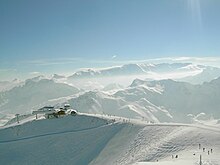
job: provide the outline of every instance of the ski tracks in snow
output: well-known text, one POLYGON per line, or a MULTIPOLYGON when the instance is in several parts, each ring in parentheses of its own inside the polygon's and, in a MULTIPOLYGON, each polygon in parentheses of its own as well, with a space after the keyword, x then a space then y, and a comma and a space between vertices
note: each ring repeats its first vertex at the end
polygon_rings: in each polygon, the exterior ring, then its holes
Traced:
POLYGON ((154 161, 162 159, 168 157, 172 158, 172 155, 176 155, 181 151, 183 150, 192 148, 197 146, 198 145, 198 141, 203 142, 204 140, 199 134, 195 133, 194 132, 195 127, 177 126, 170 126, 165 126, 158 127, 152 126, 147 126, 140 131, 137 135, 133 142, 132 141, 126 152, 122 154, 120 159, 116 161, 116 164, 131 164, 135 162, 142 161, 154 161))
POLYGON ((81 132, 86 131, 97 129, 103 128, 114 124, 119 124, 117 123, 109 123, 109 124, 98 126, 91 127, 82 129, 74 130, 69 130, 57 132, 46 133, 44 134, 36 135, 25 137, 20 138, 16 139, 8 140, 0 140, 0 144, 7 143, 15 142, 20 141, 31 139, 39 138, 49 136, 64 134, 71 133, 77 133, 81 132))

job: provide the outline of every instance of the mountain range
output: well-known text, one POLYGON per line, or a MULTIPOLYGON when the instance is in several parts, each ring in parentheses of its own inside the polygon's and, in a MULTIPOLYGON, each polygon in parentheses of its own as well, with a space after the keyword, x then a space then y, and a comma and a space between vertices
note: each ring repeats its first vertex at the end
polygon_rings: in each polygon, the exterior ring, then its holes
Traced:
POLYGON ((40 108, 40 107, 48 104, 48 100, 66 96, 72 95, 79 92, 80 91, 79 89, 72 86, 66 85, 68 84, 58 83, 54 82, 53 80, 45 79, 33 78, 35 79, 30 79, 26 80, 24 84, 20 86, 15 87, 10 90, 2 92, 0 92, 0 109, 1 113, 21 113, 30 112, 35 109, 40 108))
MULTIPOLYGON (((196 120, 196 117, 202 113, 203 119, 220 118, 219 112, 220 106, 218 99, 220 96, 220 78, 214 79, 218 74, 219 68, 208 67, 199 65, 193 65, 189 63, 166 64, 129 64, 117 67, 95 70, 88 70, 85 72, 79 71, 76 77, 72 76, 68 77, 56 74, 49 78, 42 76, 32 78, 23 82, 19 81, 16 86, 0 92, 0 111, 1 117, 8 114, 23 113, 28 113, 41 107, 47 105, 59 106, 68 103, 75 109, 81 112, 89 113, 93 113, 114 115, 131 118, 137 118, 151 122, 182 122, 189 123, 196 120), (133 77, 138 77, 139 73, 157 72, 163 74, 177 75, 176 73, 187 73, 199 72, 195 75, 190 75, 194 80, 203 79, 203 83, 195 84, 170 79, 154 80, 149 79, 145 74, 142 79, 136 78, 134 81, 133 77), (117 83, 121 77, 127 84, 131 81, 129 85, 117 83), (206 75, 209 75, 206 80, 211 79, 213 80, 209 82, 204 82, 206 79, 206 75), (72 84, 69 79, 74 80, 72 84), (78 88, 83 86, 87 88, 78 88), (104 83, 100 81, 108 81, 104 83), (101 76, 98 79, 97 75, 101 76)), ((184 77, 186 79, 190 77, 184 77)))

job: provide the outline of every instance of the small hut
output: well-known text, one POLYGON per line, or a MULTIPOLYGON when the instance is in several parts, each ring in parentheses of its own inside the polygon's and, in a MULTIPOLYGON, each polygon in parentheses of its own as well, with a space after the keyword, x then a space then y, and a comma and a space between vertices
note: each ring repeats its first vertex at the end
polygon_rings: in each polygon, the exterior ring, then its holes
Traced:
POLYGON ((65 104, 64 106, 64 110, 67 110, 71 108, 70 104, 65 104))

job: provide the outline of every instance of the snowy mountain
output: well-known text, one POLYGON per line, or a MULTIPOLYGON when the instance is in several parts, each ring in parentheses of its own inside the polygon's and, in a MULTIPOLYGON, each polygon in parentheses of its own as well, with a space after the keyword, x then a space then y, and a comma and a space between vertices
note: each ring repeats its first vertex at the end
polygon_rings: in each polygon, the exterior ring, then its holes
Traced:
POLYGON ((207 81, 213 80, 212 79, 220 76, 220 69, 218 68, 200 65, 198 65, 190 63, 168 63, 150 64, 142 63, 140 64, 127 64, 120 66, 115 66, 107 68, 93 69, 94 68, 83 69, 76 72, 71 76, 67 77, 71 80, 71 79, 84 78, 107 77, 112 76, 141 75, 145 75, 150 78, 155 79, 160 78, 158 77, 150 77, 153 75, 162 74, 165 76, 164 79, 173 78, 168 76, 172 76, 171 73, 178 79, 182 78, 189 77, 188 79, 193 76, 201 74, 201 77, 204 77, 200 81, 198 77, 196 81, 199 82, 206 80, 207 81), (208 74, 209 72, 208 80, 204 79, 208 74))
POLYGON ((114 84, 119 84, 124 86, 128 86, 135 78, 144 79, 149 81, 152 80, 173 79, 174 80, 189 82, 195 84, 202 84, 203 82, 207 82, 220 76, 220 69, 218 68, 208 66, 198 65, 190 63, 162 63, 156 64, 142 63, 137 64, 127 64, 120 66, 115 66, 107 68, 103 68, 95 69, 94 68, 82 69, 76 72, 72 76, 67 77, 66 81, 73 84, 79 88, 86 89, 84 90, 89 90, 89 88, 96 89, 101 89, 105 86, 107 86, 110 82, 114 84))
POLYGON ((11 90, 3 92, 0 93, 0 112, 8 114, 9 113, 19 113, 30 112, 33 108, 35 109, 47 104, 48 100, 66 96, 72 95, 79 92, 79 89, 75 88, 75 87, 60 83, 56 83, 52 80, 46 79, 42 79, 39 77, 33 79, 29 79, 25 81, 24 85, 13 88, 11 90))
POLYGON ((71 105, 72 107, 80 112, 90 113, 95 114, 106 114, 113 115, 130 118, 137 118, 148 121, 149 122, 168 122, 172 121, 172 117, 167 110, 162 107, 156 106, 144 98, 137 99, 134 101, 129 99, 130 96, 128 95, 124 98, 109 94, 99 91, 90 91, 69 100, 68 101, 67 103, 71 105))
POLYGON ((17 86, 18 86, 22 85, 22 81, 17 79, 12 80, 14 81, 0 81, 0 92, 6 91, 11 89, 17 86))
MULTIPOLYGON (((120 66, 114 66, 106 68, 93 68, 81 69, 72 74, 71 76, 67 76, 55 74, 48 77, 44 76, 40 76, 33 78, 37 80, 42 79, 51 79, 59 83, 65 83, 70 84, 78 88, 86 90, 91 90, 98 89, 100 90, 107 86, 111 84, 117 84, 121 86, 127 86, 131 84, 134 79, 139 78, 137 79, 154 80, 170 79, 187 82, 195 84, 201 84, 204 82, 208 82, 220 76, 220 70, 219 68, 201 65, 198 65, 190 63, 160 63, 156 64, 148 63, 134 63, 132 64, 127 64, 120 66)), ((5 81, 0 82, 0 91, 7 90, 11 89, 16 86, 22 85, 22 83, 17 80, 11 82, 5 81)))
POLYGON ((204 68, 204 66, 198 66, 193 68, 188 67, 193 65, 190 63, 175 63, 171 64, 167 63, 153 64, 148 64, 142 63, 140 64, 127 64, 120 66, 115 66, 108 68, 95 69, 89 68, 90 69, 85 69, 78 71, 68 78, 79 78, 98 77, 113 76, 132 75, 137 75, 148 74, 148 72, 162 73, 166 73, 176 71, 182 72, 185 71, 194 70, 192 71, 199 70, 200 70, 204 68))
POLYGON ((207 119, 219 119, 220 117, 219 108, 220 110, 220 104, 218 104, 218 98, 220 98, 220 78, 219 78, 207 83, 200 85, 194 85, 184 82, 180 82, 171 80, 148 81, 137 79, 136 78, 129 87, 117 90, 113 92, 90 91, 82 94, 69 100, 64 100, 67 102, 75 109, 81 112, 90 113, 107 114, 114 115, 131 118, 141 118, 141 119, 153 122, 176 122, 191 123, 199 120, 195 117, 201 113, 205 114, 207 119))
MULTIPOLYGON (((207 83, 200 85, 192 85, 188 83, 181 82, 177 82, 172 80, 167 80, 153 81, 149 82, 141 80, 136 80, 132 83, 131 87, 135 88, 139 88, 144 86, 148 88, 152 91, 155 90, 155 92, 139 92, 139 96, 145 98, 154 104, 158 106, 162 106, 166 108, 177 121, 185 122, 180 119, 184 119, 183 115, 184 116, 191 113, 196 115, 202 112, 211 115, 216 118, 220 118, 220 112, 219 114, 220 104, 218 103, 218 99, 220 96, 220 78, 219 78, 207 83)), ((132 93, 134 92, 129 92, 132 93)))
POLYGON ((180 82, 172 80, 146 81, 145 80, 135 79, 128 88, 114 89, 121 86, 116 85, 110 86, 110 90, 104 91, 92 91, 82 92, 74 96, 73 95, 79 92, 79 90, 66 84, 56 83, 52 80, 45 79, 35 80, 27 80, 23 86, 13 88, 12 90, 0 93, 1 100, 0 101, 1 118, 7 114, 16 113, 24 113, 41 107, 45 105, 61 105, 67 103, 69 103, 72 107, 80 112, 90 113, 115 115, 130 118, 137 118, 151 122, 178 122, 187 123, 198 122, 200 118, 196 117, 202 113, 206 115, 206 120, 216 119, 220 118, 219 110, 220 108, 220 104, 218 104, 218 98, 220 98, 220 78, 214 80, 200 85, 194 85, 184 82, 180 82))
POLYGON ((42 119, 34 120, 34 116, 28 120, 22 121, 19 125, 15 124, 0 128, 0 150, 5 152, 0 152, 0 159, 2 164, 11 164, 22 165, 26 164, 65 165, 83 165, 87 164, 94 165, 116 165, 139 164, 155 165, 160 163, 163 165, 173 164, 178 165, 191 165, 198 164, 200 155, 201 155, 203 164, 214 165, 220 165, 219 155, 220 151, 220 132, 219 128, 213 126, 197 125, 169 124, 146 124, 148 123, 123 118, 102 116, 92 115, 80 114, 76 116, 68 116, 57 119, 42 119), (172 158, 172 156, 178 155, 178 158, 172 158), (199 150, 199 144, 201 144, 201 148, 199 150), (202 148, 206 148, 204 153, 202 148))
POLYGON ((82 78, 97 77, 102 76, 100 77, 107 76, 113 76, 128 75, 145 74, 146 72, 142 66, 138 64, 125 64, 127 65, 120 66, 116 66, 108 68, 98 69, 90 69, 92 68, 81 70, 75 73, 71 76, 68 78, 82 78))
POLYGON ((57 74, 53 74, 52 77, 52 79, 62 79, 67 78, 65 76, 57 74))
POLYGON ((206 66, 208 67, 203 67, 203 71, 199 74, 193 76, 189 76, 182 79, 180 80, 183 81, 188 82, 194 84, 202 84, 204 82, 208 82, 219 77, 220 75, 220 70, 219 68, 211 67, 210 67, 206 66))

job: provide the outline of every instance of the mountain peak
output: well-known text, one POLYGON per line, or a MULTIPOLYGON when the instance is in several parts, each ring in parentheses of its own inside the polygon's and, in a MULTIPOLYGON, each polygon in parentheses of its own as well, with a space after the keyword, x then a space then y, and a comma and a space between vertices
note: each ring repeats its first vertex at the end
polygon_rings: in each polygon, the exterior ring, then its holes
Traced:
POLYGON ((133 80, 132 85, 131 83, 130 87, 135 87, 141 85, 143 85, 146 81, 136 78, 137 79, 133 80))
POLYGON ((57 74, 53 74, 52 77, 52 79, 60 79, 65 78, 65 76, 57 74))

